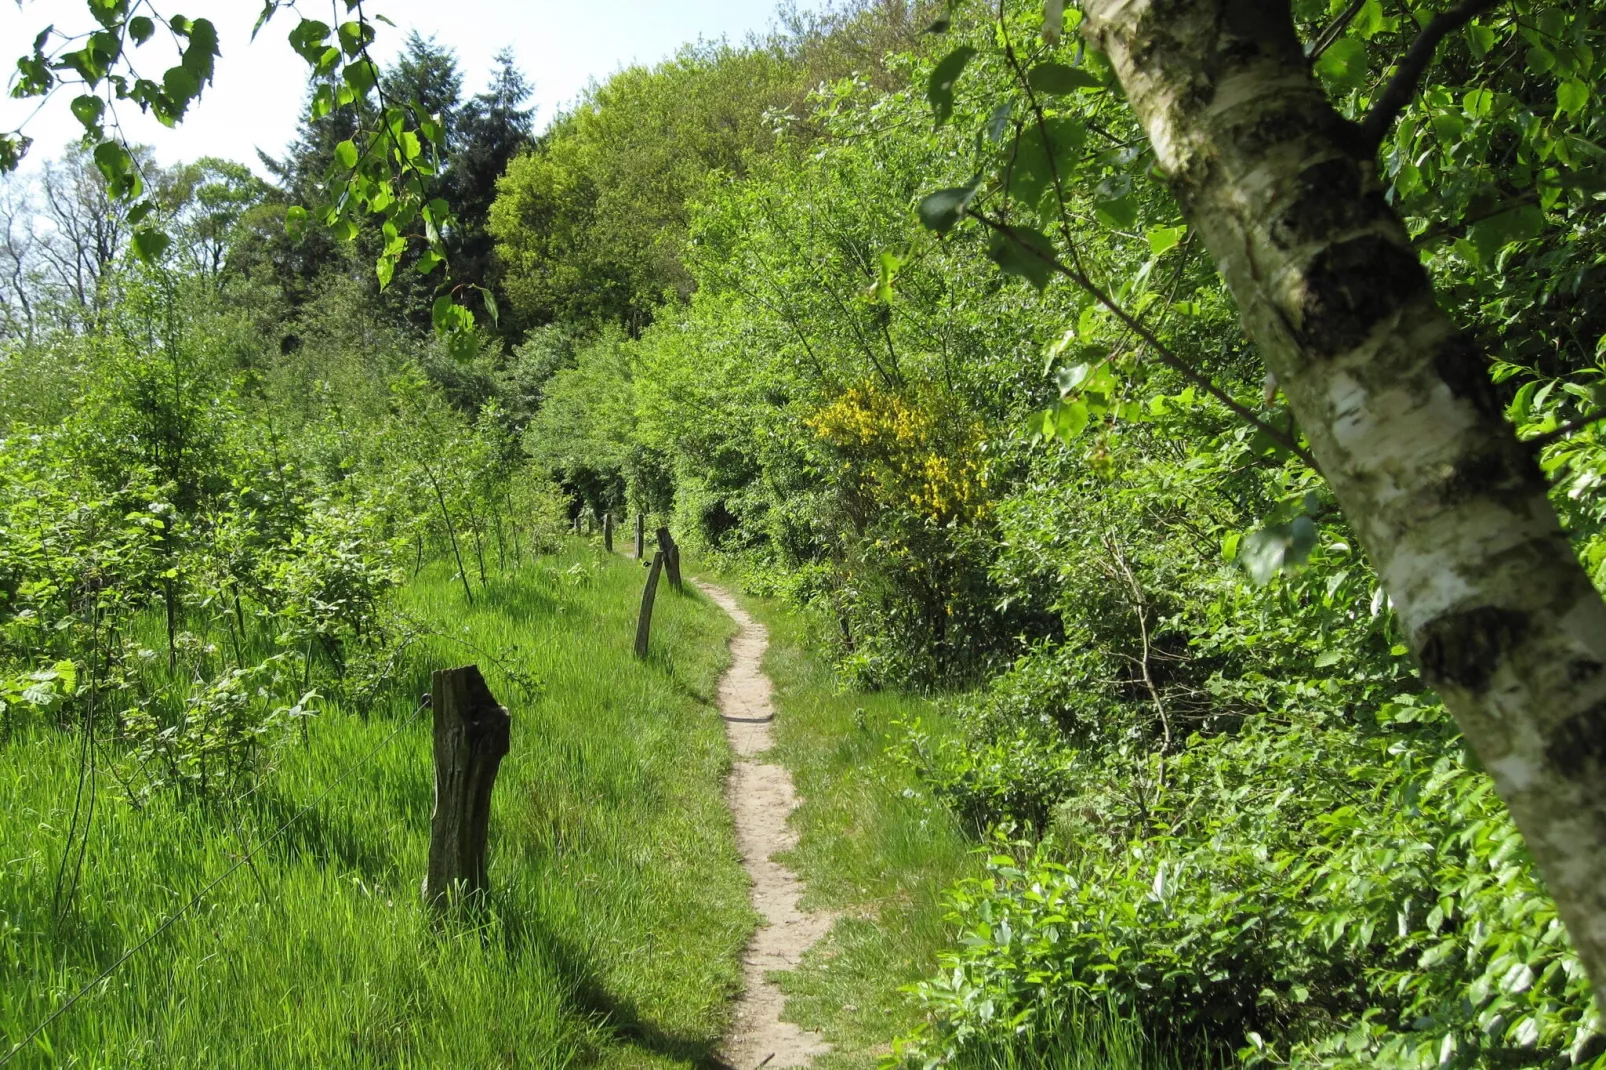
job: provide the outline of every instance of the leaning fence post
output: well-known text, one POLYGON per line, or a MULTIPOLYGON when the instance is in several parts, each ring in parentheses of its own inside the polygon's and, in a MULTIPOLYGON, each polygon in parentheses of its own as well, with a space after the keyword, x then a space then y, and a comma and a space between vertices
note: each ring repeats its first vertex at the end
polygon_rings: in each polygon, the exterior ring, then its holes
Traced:
POLYGON ((667 526, 660 526, 656 531, 656 537, 661 551, 664 555, 671 587, 678 592, 683 590, 681 579, 679 549, 672 537, 667 526))
POLYGON ((611 554, 613 551, 613 525, 611 512, 605 512, 602 517, 604 548, 606 552, 611 554))
POLYGON ((438 914, 452 902, 481 898, 487 891, 487 859, 488 827, 492 792, 502 758, 508 753, 510 744, 510 715, 494 698, 476 665, 436 671, 432 674, 433 741, 435 796, 426 876, 423 891, 425 903, 438 914))
POLYGON ((645 518, 643 513, 637 512, 635 523, 635 558, 639 561, 643 559, 645 548, 645 518))
POLYGON ((635 656, 643 659, 647 656, 652 614, 656 591, 665 558, 665 551, 659 550, 655 555, 649 571, 642 599, 635 642, 635 656))

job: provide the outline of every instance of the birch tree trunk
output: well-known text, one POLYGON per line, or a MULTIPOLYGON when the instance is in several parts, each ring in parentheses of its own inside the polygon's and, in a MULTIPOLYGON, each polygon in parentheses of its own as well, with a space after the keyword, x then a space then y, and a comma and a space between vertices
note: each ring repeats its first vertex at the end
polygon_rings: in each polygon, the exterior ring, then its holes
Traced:
POLYGON ((1205 243, 1240 309, 1245 328, 1284 390, 1324 474, 1383 579, 1425 678, 1438 691, 1506 801, 1550 889, 1602 1004, 1606 1007, 1606 610, 1559 526, 1531 448, 1516 440, 1489 381, 1485 354, 1443 312, 1400 220, 1387 204, 1377 175, 1375 142, 1333 110, 1304 57, 1286 0, 1085 0, 1088 33, 1109 56, 1188 221, 1205 243))

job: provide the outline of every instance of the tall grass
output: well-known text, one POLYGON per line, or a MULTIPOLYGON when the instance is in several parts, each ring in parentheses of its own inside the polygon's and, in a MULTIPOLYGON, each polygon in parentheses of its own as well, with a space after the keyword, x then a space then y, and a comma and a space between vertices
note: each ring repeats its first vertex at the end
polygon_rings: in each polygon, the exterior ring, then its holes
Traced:
POLYGON ((630 651, 642 572, 633 563, 577 547, 490 582, 471 609, 445 568, 427 569, 400 597, 443 633, 411 651, 400 680, 369 710, 323 707, 306 734, 277 750, 272 771, 243 801, 199 801, 161 792, 137 809, 104 774, 75 906, 58 926, 51 901, 78 778, 77 737, 49 727, 25 728, 0 749, 0 1053, 250 848, 338 781, 327 798, 20 1053, 12 1066, 151 1067, 581 1066, 676 1067, 704 1064, 721 1033, 752 919, 720 789, 728 758, 712 700, 731 622, 696 594, 659 596, 652 657, 637 663, 630 651), (490 907, 476 924, 432 930, 419 904, 432 796, 428 713, 407 724, 432 669, 476 660, 513 716, 513 740, 493 800, 490 907), (529 697, 499 665, 540 678, 543 687, 529 697), (401 725, 395 739, 365 763, 362 758, 401 725))

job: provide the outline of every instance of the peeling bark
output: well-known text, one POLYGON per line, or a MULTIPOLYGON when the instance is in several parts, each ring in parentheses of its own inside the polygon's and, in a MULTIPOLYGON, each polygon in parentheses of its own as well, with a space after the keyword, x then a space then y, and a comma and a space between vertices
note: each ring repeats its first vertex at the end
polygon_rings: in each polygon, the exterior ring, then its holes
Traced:
POLYGON ((1333 110, 1310 71, 1284 0, 1086 0, 1087 31, 1110 58, 1188 221, 1201 236, 1241 310, 1243 322, 1294 409, 1324 474, 1383 579, 1427 681, 1437 689, 1509 807, 1557 903, 1602 1005, 1606 1002, 1606 611, 1559 525, 1531 447, 1520 442, 1505 421, 1477 345, 1444 314, 1398 216, 1386 204, 1367 135, 1333 110))

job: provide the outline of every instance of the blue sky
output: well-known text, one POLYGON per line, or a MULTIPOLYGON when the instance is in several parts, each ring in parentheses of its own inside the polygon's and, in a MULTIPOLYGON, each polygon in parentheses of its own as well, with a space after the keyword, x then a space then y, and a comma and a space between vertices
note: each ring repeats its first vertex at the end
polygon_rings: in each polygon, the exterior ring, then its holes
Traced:
MULTIPOLYGON (((388 57, 408 29, 415 28, 457 51, 468 93, 480 89, 494 53, 511 45, 533 86, 541 126, 591 82, 634 62, 651 63, 672 53, 684 42, 725 37, 734 41, 772 26, 776 8, 772 0, 368 0, 364 10, 391 18, 398 30, 381 25, 380 54, 388 57)), ((168 130, 128 108, 120 117, 126 136, 152 145, 164 165, 213 154, 256 164, 256 147, 277 155, 292 137, 301 105, 306 66, 285 41, 296 13, 282 10, 253 43, 249 33, 261 6, 260 0, 164 0, 157 7, 163 14, 210 18, 218 27, 222 52, 216 82, 177 130, 168 130)), ((65 32, 77 32, 90 24, 83 0, 21 0, 0 0, 0 62, 8 71, 36 33, 52 22, 65 32)), ((23 129, 36 140, 29 166, 57 153, 82 130, 67 112, 68 98, 58 94, 23 129)), ((0 129, 10 130, 32 113, 34 102, 20 102, 0 97, 0 129)), ((303 0, 301 11, 330 22, 328 2, 303 0)), ((158 72, 172 62, 165 52, 146 61, 158 72)))

